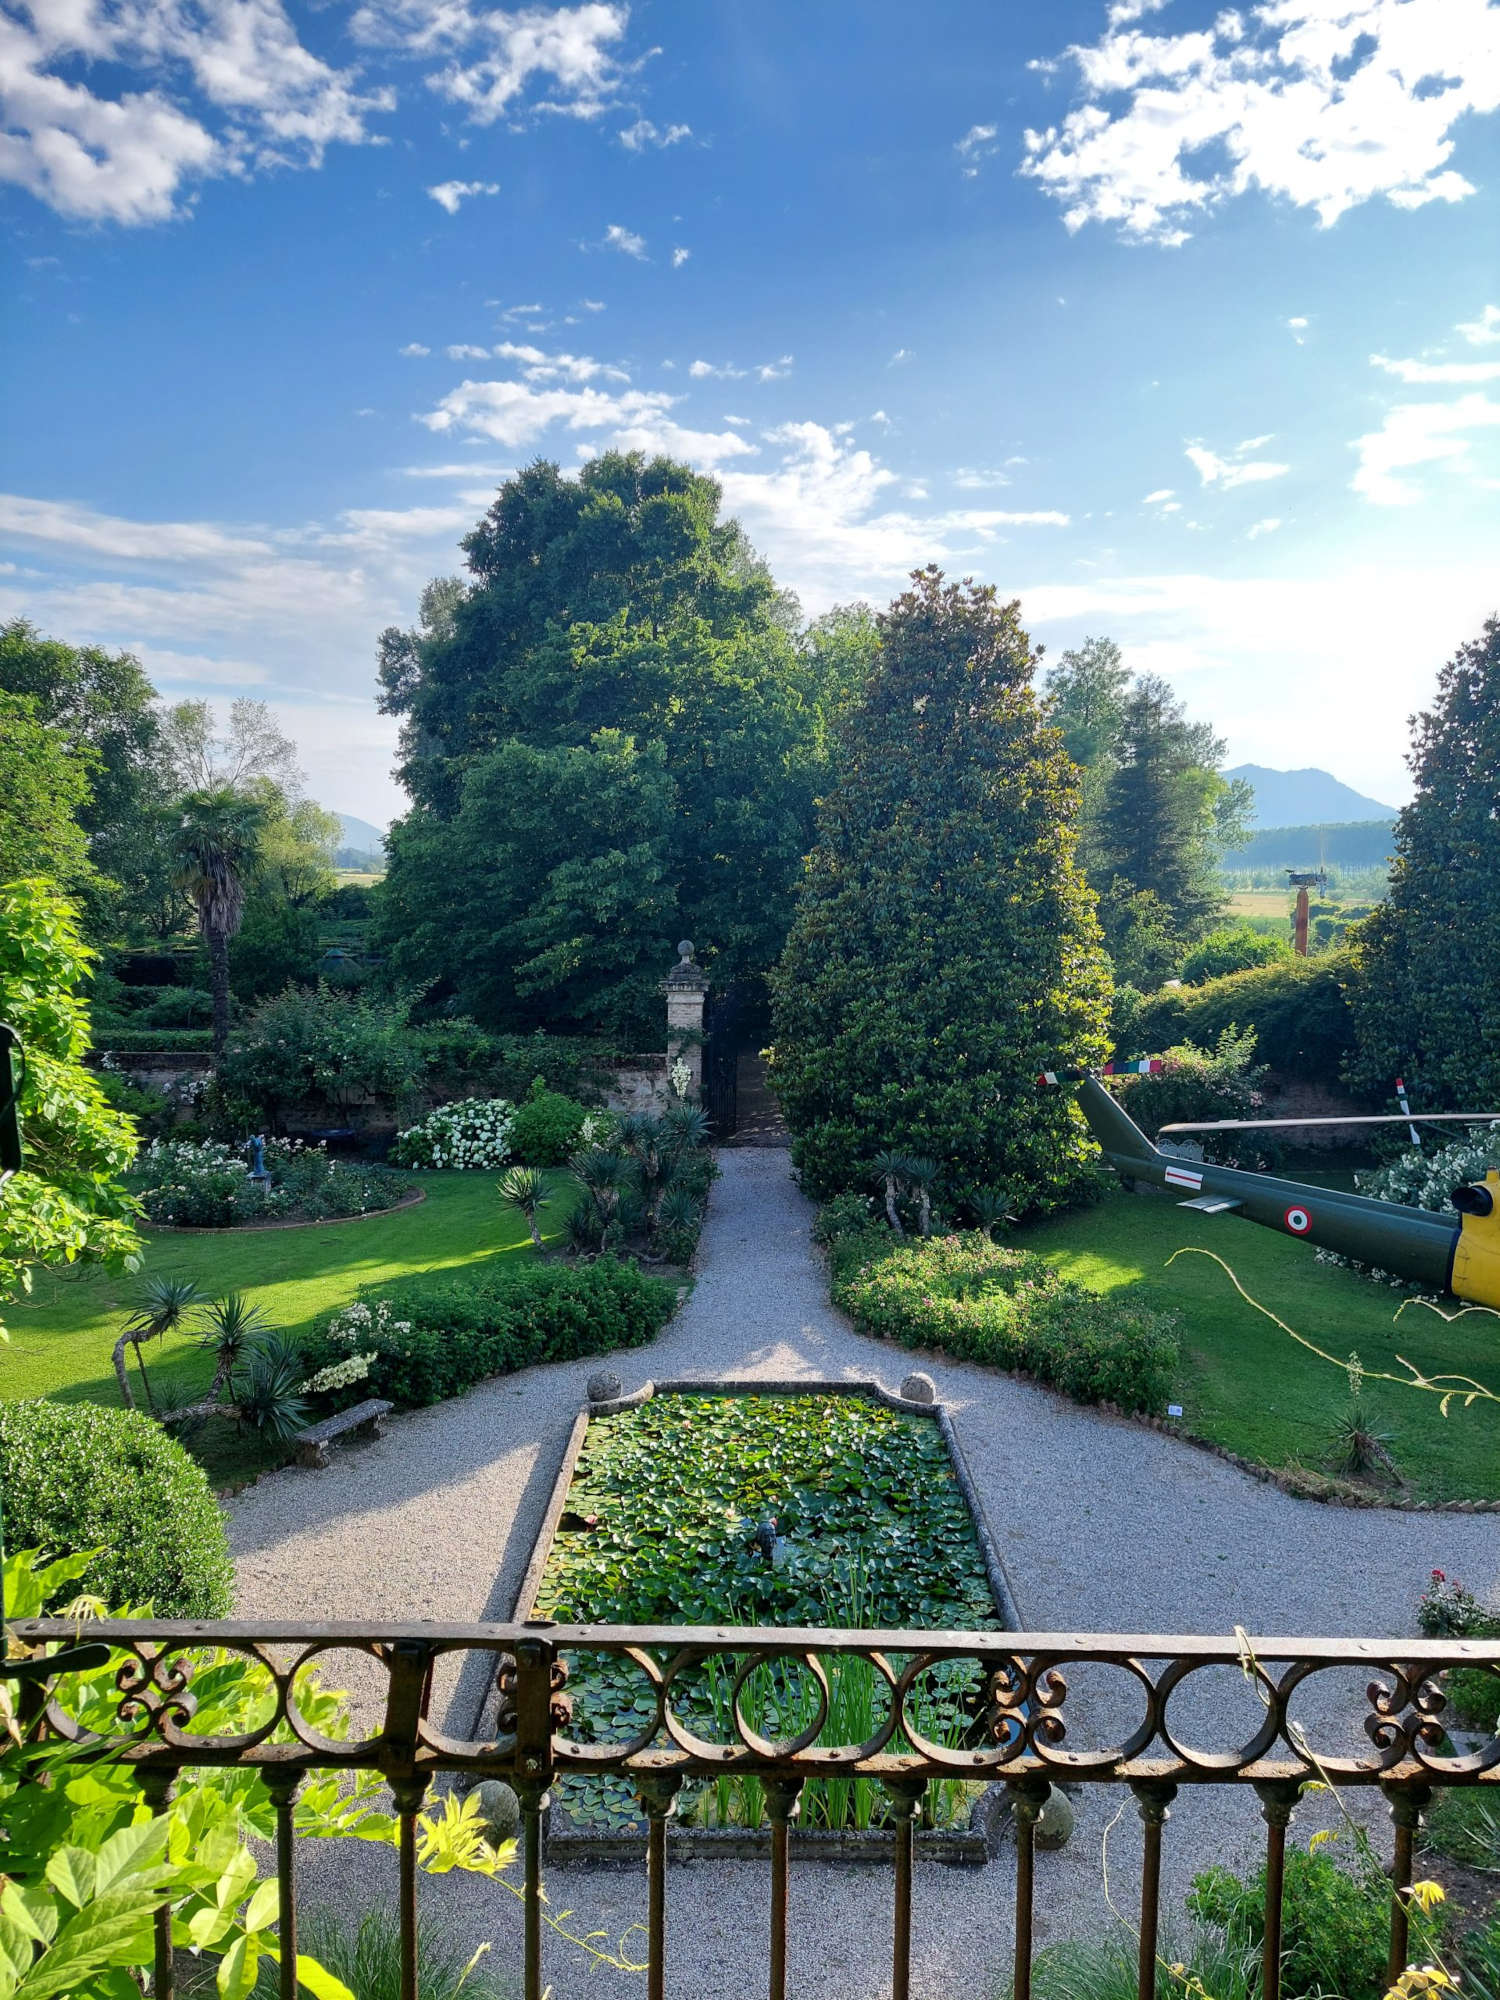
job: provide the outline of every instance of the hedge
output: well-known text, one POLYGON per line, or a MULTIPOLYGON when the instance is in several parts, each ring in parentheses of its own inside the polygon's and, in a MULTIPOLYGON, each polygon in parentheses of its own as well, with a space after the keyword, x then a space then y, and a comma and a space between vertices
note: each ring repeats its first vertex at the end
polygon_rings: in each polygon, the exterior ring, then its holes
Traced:
POLYGON ((1003 1248, 978 1231, 928 1239, 897 1238, 882 1229, 837 1238, 831 1248, 832 1298, 867 1335, 1031 1375, 1084 1403, 1109 1402, 1125 1409, 1159 1413, 1168 1401, 1180 1355, 1174 1319, 1102 1297, 1058 1275, 1036 1255, 1003 1248))
POLYGON ((376 1355, 367 1380, 357 1391, 412 1406, 431 1404, 465 1390, 485 1378, 530 1366, 648 1344, 671 1317, 677 1297, 674 1285, 610 1256, 586 1265, 522 1263, 510 1274, 487 1280, 453 1280, 437 1285, 412 1280, 367 1295, 352 1318, 348 1307, 321 1323, 305 1346, 309 1374, 358 1352, 376 1355))
POLYGON ((1165 990, 1142 1001, 1128 1027, 1133 1046, 1118 1048, 1121 1058, 1156 1054, 1188 1041, 1199 1047, 1213 1048, 1226 1027, 1255 1028, 1257 1057, 1278 1073, 1336 1085, 1355 1036, 1345 990, 1351 971, 1346 953, 1332 951, 1307 959, 1296 958, 1239 972, 1190 988, 1165 990))
POLYGON ((166 1053, 212 1050, 212 1028, 144 1028, 120 1026, 109 1020, 95 1021, 93 1028, 92 1040, 95 1052, 138 1053, 166 1053))
POLYGON ((0 1405, 0 1469, 4 1482, 5 1533, 10 1546, 39 1549, 48 1558, 99 1550, 77 1587, 120 1609, 150 1606, 163 1617, 209 1618, 225 1616, 230 1608, 233 1575, 223 1517, 203 1471, 176 1441, 144 1414, 83 1403, 23 1400, 0 1405))

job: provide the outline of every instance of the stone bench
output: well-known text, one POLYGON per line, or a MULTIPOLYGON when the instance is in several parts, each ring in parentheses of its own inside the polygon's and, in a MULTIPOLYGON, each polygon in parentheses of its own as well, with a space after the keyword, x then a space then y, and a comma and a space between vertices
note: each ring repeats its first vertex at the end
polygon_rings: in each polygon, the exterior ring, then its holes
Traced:
POLYGON ((385 1419, 394 1407, 390 1402, 378 1399, 368 1399, 297 1433, 298 1463, 313 1468, 326 1466, 330 1461, 328 1448, 332 1440, 349 1431, 364 1430, 377 1437, 382 1433, 385 1419))

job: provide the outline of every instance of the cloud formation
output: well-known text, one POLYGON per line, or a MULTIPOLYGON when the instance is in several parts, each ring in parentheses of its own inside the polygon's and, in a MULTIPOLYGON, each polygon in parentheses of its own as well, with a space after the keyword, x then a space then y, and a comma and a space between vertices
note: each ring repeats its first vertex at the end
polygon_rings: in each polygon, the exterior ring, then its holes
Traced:
POLYGON ((1244 440, 1221 457, 1197 441, 1187 444, 1184 454, 1198 471, 1203 487, 1216 486, 1227 490, 1250 484, 1262 483, 1285 475, 1291 468, 1284 463, 1255 459, 1251 454, 1272 440, 1267 436, 1244 440))
POLYGON ((1450 165, 1461 120, 1500 107, 1500 28, 1489 0, 1267 0, 1252 10, 1227 9, 1207 28, 1171 35, 1152 35, 1132 25, 1144 7, 1118 4, 1100 41, 1065 51, 1079 78, 1081 100, 1059 125, 1026 133, 1022 170, 1060 202, 1070 231, 1095 221, 1116 226, 1126 238, 1175 246, 1215 206, 1253 189, 1314 211, 1325 228, 1350 209, 1379 196, 1405 209, 1472 195, 1474 185, 1450 165))
POLYGON ((684 123, 669 124, 665 129, 658 128, 650 119, 640 118, 634 124, 621 130, 617 135, 622 146, 628 151, 639 152, 649 149, 667 149, 692 137, 691 127, 684 123))
POLYGON ((499 184, 474 181, 468 182, 454 180, 428 187, 427 194, 451 215, 457 214, 464 199, 477 196, 490 196, 500 193, 499 184))

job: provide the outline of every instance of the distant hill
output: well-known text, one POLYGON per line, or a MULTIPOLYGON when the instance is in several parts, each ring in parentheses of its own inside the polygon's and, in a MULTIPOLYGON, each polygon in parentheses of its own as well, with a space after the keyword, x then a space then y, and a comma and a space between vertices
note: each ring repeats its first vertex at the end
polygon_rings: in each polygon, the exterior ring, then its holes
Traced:
POLYGON ((370 822, 353 815, 337 813, 343 836, 335 855, 335 865, 339 868, 357 872, 382 873, 386 865, 384 834, 370 822))
POLYGON ((1360 794, 1318 767, 1283 772, 1249 763, 1224 771, 1226 779, 1247 779, 1256 794, 1256 830, 1394 820, 1396 809, 1360 794))
POLYGON ((1224 854, 1222 865, 1226 870, 1269 869, 1312 870, 1324 865, 1345 870, 1386 867, 1394 851, 1394 820, 1389 818, 1341 824, 1302 825, 1257 829, 1245 846, 1224 854))

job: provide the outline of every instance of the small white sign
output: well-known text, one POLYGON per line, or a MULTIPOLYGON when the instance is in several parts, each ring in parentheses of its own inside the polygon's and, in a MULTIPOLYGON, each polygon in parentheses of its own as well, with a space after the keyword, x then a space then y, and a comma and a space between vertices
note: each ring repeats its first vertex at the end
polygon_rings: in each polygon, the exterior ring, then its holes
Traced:
POLYGON ((1172 1418, 1181 1418, 1183 1414, 1183 1406, 1176 1404, 1169 1404, 1167 1408, 1167 1415, 1172 1418))

